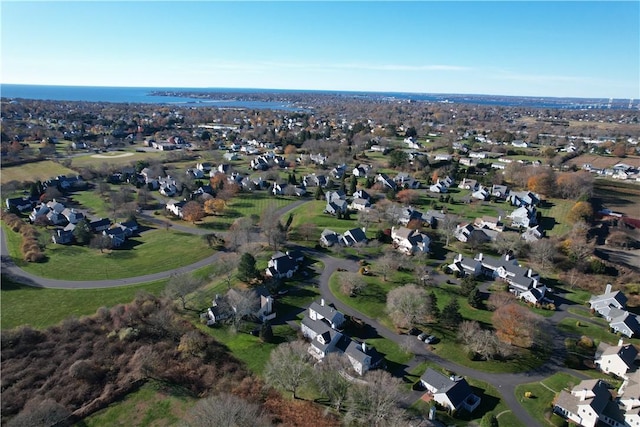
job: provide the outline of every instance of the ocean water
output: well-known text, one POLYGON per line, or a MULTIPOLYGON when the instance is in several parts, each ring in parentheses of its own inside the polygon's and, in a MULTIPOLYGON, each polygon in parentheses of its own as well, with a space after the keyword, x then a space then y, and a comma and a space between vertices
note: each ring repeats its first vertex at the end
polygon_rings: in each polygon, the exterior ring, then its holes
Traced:
POLYGON ((292 90, 246 89, 199 88, 155 88, 76 86, 59 86, 0 84, 0 94, 3 98, 72 101, 128 103, 175 104, 194 106, 207 106, 224 108, 276 109, 281 110, 296 111, 301 109, 286 102, 190 98, 175 96, 155 96, 152 92, 190 92, 230 94, 257 93, 277 93, 281 94, 296 93, 343 95, 349 97, 394 100, 406 100, 441 103, 457 103, 496 106, 573 109, 615 109, 640 108, 640 103, 636 100, 633 106, 633 100, 540 97, 452 94, 438 94, 383 92, 364 92, 292 90))
POLYGON ((279 109, 284 110, 300 110, 290 104, 278 102, 256 101, 200 99, 184 97, 151 95, 154 92, 162 92, 166 91, 177 92, 197 92, 213 93, 238 92, 238 90, 210 89, 166 88, 107 87, 87 86, 57 86, 0 84, 0 96, 4 98, 67 101, 105 102, 116 103, 182 104, 192 106, 207 106, 225 108, 279 109))

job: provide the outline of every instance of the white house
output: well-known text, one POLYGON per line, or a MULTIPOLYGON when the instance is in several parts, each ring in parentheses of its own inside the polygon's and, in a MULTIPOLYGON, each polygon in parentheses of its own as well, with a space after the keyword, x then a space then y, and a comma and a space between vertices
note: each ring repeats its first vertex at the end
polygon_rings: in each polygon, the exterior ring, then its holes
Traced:
POLYGON ((399 251, 407 254, 420 253, 429 253, 430 238, 427 235, 416 230, 403 227, 392 227, 391 232, 391 237, 395 246, 396 246, 399 251))
POLYGON ((430 368, 428 368, 420 379, 421 383, 437 403, 452 411, 467 410, 465 411, 472 412, 480 405, 481 399, 473 393, 471 388, 465 379, 461 377, 453 376, 448 377, 430 368))
POLYGON ((635 360, 638 354, 637 349, 631 344, 624 344, 621 338, 617 345, 613 346, 603 342, 600 343, 595 355, 595 363, 602 372, 615 375, 621 378, 627 378, 627 374, 630 370, 635 369, 635 360))
POLYGON ((604 381, 597 379, 583 380, 569 392, 562 390, 557 399, 554 408, 554 412, 566 419, 574 422, 584 427, 595 427, 608 404, 613 399, 608 386, 604 381))

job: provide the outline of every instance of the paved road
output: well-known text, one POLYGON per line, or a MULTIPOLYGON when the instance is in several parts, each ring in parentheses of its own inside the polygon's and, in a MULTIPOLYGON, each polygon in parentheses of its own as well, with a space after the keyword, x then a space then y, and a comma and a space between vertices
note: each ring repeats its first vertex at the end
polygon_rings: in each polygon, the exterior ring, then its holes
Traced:
MULTIPOLYGON (((324 268, 317 280, 321 295, 326 301, 331 302, 343 313, 360 318, 366 323, 370 333, 389 339, 401 346, 411 346, 415 357, 396 374, 402 376, 422 361, 428 360, 460 375, 477 379, 493 385, 497 388, 503 400, 519 420, 527 426, 540 425, 521 406, 515 394, 515 388, 518 384, 540 381, 557 371, 565 371, 586 379, 582 374, 563 368, 564 352, 564 336, 558 335, 551 338, 550 344, 553 349, 553 355, 545 365, 535 371, 513 374, 491 374, 458 365, 428 351, 425 346, 414 346, 417 340, 412 336, 398 334, 373 319, 342 303, 334 297, 329 287, 329 279, 336 270, 341 269, 356 272, 360 266, 355 260, 332 257, 326 253, 305 248, 306 252, 311 254, 324 264, 324 268)), ((93 281, 70 281, 49 279, 33 275, 17 267, 8 254, 4 232, 0 227, 0 247, 2 258, 2 274, 7 275, 24 284, 38 287, 72 289, 113 287, 147 282, 167 278, 173 274, 192 271, 210 264, 216 260, 220 253, 215 254, 193 264, 169 271, 130 278, 93 281)), ((552 323, 558 322, 567 315, 565 302, 558 305, 557 311, 551 319, 552 323)), ((195 234, 205 234, 210 232, 178 224, 172 224, 172 228, 195 234)), ((299 200, 277 211, 280 216, 303 204, 306 200, 299 200)), ((406 395, 406 404, 410 405, 421 396, 422 392, 411 392, 406 395)), ((144 216, 157 224, 165 224, 166 221, 150 215, 144 216)))
MULTIPOLYGON (((129 278, 101 280, 75 281, 52 279, 34 275, 18 267, 9 255, 4 231, 0 226, 0 242, 1 270, 2 274, 7 276, 22 284, 37 287, 67 289, 89 289, 115 287, 142 283, 169 278, 174 274, 178 274, 193 271, 211 264, 224 252, 218 252, 195 263, 182 267, 162 272, 129 278)), ((144 218, 158 225, 164 226, 168 224, 174 229, 197 235, 210 234, 210 231, 173 223, 154 216, 149 213, 143 213, 144 218)), ((307 202, 309 200, 299 200, 276 211, 279 217, 307 202)), ((257 240, 262 238, 256 233, 252 237, 257 240)), ((214 233, 223 236, 224 232, 214 233)))
MULTIPOLYGON (((564 335, 556 335, 550 338, 549 344, 553 349, 551 358, 545 365, 533 371, 521 373, 507 374, 496 374, 479 371, 456 364, 428 351, 424 345, 415 346, 411 343, 419 344, 415 337, 396 333, 372 318, 344 304, 334 297, 329 287, 329 278, 339 267, 354 272, 358 270, 359 266, 357 262, 352 260, 338 259, 321 252, 313 251, 313 256, 324 263, 324 268, 318 280, 320 292, 325 301, 333 303, 337 309, 346 314, 360 318, 372 329, 368 332, 391 340, 402 347, 410 346, 415 357, 395 375, 404 375, 423 360, 433 362, 446 369, 463 376, 477 379, 495 386, 499 392, 503 401, 523 424, 527 426, 540 425, 520 404, 519 399, 515 394, 515 389, 519 384, 541 381, 556 372, 561 371, 568 372, 583 379, 588 377, 564 367, 564 335)), ((566 304, 561 304, 557 311, 551 319, 553 323, 558 322, 567 315, 566 304)), ((423 393, 416 391, 407 396, 406 403, 411 404, 421 397, 423 393)))

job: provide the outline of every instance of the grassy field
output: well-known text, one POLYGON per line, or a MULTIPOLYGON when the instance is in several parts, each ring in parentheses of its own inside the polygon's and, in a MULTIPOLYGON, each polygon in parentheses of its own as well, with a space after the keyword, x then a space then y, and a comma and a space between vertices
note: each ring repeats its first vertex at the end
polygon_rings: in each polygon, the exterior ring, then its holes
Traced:
POLYGON ((126 248, 104 252, 83 246, 66 246, 49 244, 45 252, 48 261, 41 263, 28 263, 22 260, 19 250, 21 239, 19 235, 5 227, 4 231, 7 238, 10 254, 18 266, 35 275, 56 279, 77 280, 99 280, 132 277, 155 273, 185 266, 198 261, 214 253, 200 236, 170 230, 158 229, 147 231, 140 236, 129 239, 126 248))
MULTIPOLYGON (((578 337, 585 335, 595 340, 596 344, 599 342, 604 342, 615 345, 621 337, 609 331, 608 325, 596 324, 580 319, 573 317, 566 317, 557 325, 561 330, 566 333, 572 334, 578 337), (577 321, 581 321, 578 326, 577 321)), ((630 342, 637 345, 640 344, 640 339, 630 339, 625 337, 625 342, 630 342)))
POLYGON ((315 224, 319 229, 320 232, 326 228, 328 228, 339 233, 358 226, 356 221, 357 215, 351 215, 351 220, 347 220, 339 219, 331 215, 323 213, 326 205, 326 200, 312 200, 307 203, 295 209, 291 212, 294 216, 292 224, 293 227, 297 227, 302 224, 309 223, 315 224))
POLYGON ((91 166, 98 167, 104 164, 116 166, 127 166, 141 160, 154 160, 163 161, 167 158, 166 153, 160 152, 136 152, 132 149, 127 151, 114 151, 106 153, 100 153, 96 155, 92 153, 84 156, 72 157, 72 166, 75 168, 89 167, 91 166), (127 153, 127 156, 120 156, 124 153, 127 153))
POLYGON ((105 306, 109 307, 115 305, 132 301, 137 292, 143 291, 158 295, 162 292, 166 284, 166 280, 113 288, 70 290, 36 288, 15 283, 7 278, 3 277, 1 283, 0 297, 1 317, 0 323, 2 329, 11 329, 21 325, 28 324, 35 328, 42 329, 54 325, 67 318, 73 316, 77 317, 94 314, 98 308, 105 306))
POLYGON ((548 426, 559 426, 566 425, 565 420, 558 416, 551 413, 551 404, 557 393, 564 389, 572 387, 579 383, 579 379, 571 375, 564 373, 558 373, 540 382, 517 385, 515 392, 523 406, 533 418, 537 420, 541 425, 548 426), (532 398, 524 398, 525 392, 532 392, 532 398))
POLYGON ((40 180, 43 181, 58 175, 74 175, 78 173, 55 162, 47 160, 48 161, 43 161, 12 166, 3 166, 0 176, 0 183, 3 184, 13 181, 23 182, 40 180))
POLYGON ((640 188, 637 184, 623 182, 607 179, 596 179, 594 184, 594 198, 596 202, 604 207, 616 212, 621 212, 633 218, 640 218, 640 212, 638 208, 640 205, 640 188))
POLYGON ((576 202, 574 200, 552 199, 548 199, 538 210, 542 216, 540 223, 542 229, 545 230, 548 236, 562 236, 571 230, 572 224, 567 219, 567 215, 576 202))
POLYGON ((195 404, 196 398, 183 389, 158 382, 153 381, 143 385, 140 389, 128 394, 120 401, 116 402, 86 418, 75 426, 79 427, 120 426, 170 426, 178 424, 188 409, 195 404))

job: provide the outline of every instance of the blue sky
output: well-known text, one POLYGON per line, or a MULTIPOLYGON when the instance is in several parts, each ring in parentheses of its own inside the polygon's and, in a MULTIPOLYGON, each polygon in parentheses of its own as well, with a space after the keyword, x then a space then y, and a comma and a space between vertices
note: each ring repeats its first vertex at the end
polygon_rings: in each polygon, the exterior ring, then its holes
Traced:
POLYGON ((461 93, 535 96, 640 98, 640 1, 613 2, 506 2, 465 1, 435 2, 267 2, 45 2, 3 1, 1 5, 1 58, 0 79, 1 83, 162 87, 210 87, 461 93))

